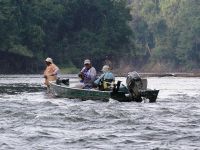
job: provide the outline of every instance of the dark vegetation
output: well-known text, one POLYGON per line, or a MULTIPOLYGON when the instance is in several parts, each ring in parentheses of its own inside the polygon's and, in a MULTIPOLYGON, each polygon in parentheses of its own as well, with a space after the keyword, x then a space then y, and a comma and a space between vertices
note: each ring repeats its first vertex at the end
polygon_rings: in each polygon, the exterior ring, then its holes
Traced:
POLYGON ((199 70, 200 66, 200 0, 0 0, 0 46, 1 66, 0 73, 39 73, 43 65, 43 61, 47 56, 52 57, 58 66, 66 68, 71 67, 80 68, 84 59, 87 58, 91 59, 95 67, 99 70, 106 56, 109 56, 115 68, 119 68, 146 71, 188 71, 199 70), (32 67, 27 67, 28 61, 32 67))
POLYGON ((32 74, 39 73, 43 73, 42 69, 43 70, 45 66, 43 62, 40 61, 35 58, 32 58, 21 55, 15 54, 16 53, 1 52, 0 59, 0 73, 3 74, 15 74, 32 73, 32 74))

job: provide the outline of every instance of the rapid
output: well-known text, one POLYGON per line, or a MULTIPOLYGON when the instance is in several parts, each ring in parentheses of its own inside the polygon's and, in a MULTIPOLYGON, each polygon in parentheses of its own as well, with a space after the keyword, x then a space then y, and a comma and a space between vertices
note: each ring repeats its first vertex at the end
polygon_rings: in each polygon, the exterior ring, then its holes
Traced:
MULTIPOLYGON (((119 102, 111 99, 109 102, 95 101, 90 100, 84 101, 77 99, 57 98, 47 93, 43 84, 43 79, 41 75, 0 75, 0 149, 3 150, 15 149, 20 150, 65 150, 80 150, 119 150, 123 149, 130 150, 173 150, 189 150, 200 149, 200 78, 172 77, 151 77, 147 78, 148 82, 148 88, 160 90, 156 103, 119 102)), ((74 75, 67 76, 74 81, 74 75)), ((118 80, 125 82, 125 78, 118 78, 118 80)))

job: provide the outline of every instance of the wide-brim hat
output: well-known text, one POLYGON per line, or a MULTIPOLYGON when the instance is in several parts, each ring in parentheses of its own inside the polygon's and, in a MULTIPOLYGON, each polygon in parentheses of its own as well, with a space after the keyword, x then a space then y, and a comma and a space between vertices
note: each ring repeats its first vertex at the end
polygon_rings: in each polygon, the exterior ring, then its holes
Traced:
POLYGON ((45 61, 48 62, 53 63, 53 60, 52 59, 48 57, 48 59, 47 57, 45 61))

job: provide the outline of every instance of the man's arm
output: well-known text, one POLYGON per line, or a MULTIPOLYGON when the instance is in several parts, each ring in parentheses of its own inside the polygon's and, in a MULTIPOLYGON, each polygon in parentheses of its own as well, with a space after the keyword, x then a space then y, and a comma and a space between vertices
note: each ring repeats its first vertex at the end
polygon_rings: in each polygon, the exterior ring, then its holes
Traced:
POLYGON ((90 70, 90 74, 89 75, 91 80, 95 80, 96 78, 96 70, 93 66, 90 70))
POLYGON ((99 84, 104 76, 104 74, 102 74, 98 79, 93 82, 97 85, 99 85, 99 84))
POLYGON ((59 70, 60 69, 56 66, 55 65, 55 69, 52 75, 57 75, 59 70))

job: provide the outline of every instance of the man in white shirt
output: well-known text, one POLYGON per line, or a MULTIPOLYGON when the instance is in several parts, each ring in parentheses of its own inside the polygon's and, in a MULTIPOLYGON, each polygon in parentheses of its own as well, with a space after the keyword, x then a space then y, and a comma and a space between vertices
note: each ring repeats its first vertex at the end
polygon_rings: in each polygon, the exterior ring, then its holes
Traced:
POLYGON ((96 73, 97 75, 96 70, 92 65, 91 62, 89 59, 86 59, 84 62, 84 66, 78 75, 81 79, 81 83, 83 83, 82 88, 88 89, 93 87, 94 82, 96 79, 96 73))

